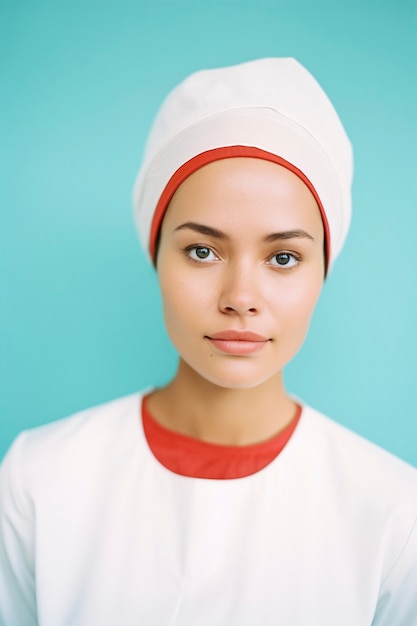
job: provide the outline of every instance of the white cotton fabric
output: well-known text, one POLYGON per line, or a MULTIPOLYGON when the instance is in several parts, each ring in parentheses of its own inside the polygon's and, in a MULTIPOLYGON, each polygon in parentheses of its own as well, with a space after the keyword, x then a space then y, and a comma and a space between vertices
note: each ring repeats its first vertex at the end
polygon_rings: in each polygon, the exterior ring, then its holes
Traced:
POLYGON ((306 406, 296 430, 281 454, 269 466, 249 477, 231 480, 207 480, 180 476, 164 468, 151 453, 142 430, 140 417, 141 395, 136 394, 19 435, 0 470, 0 624, 4 626, 244 626, 309 626, 412 626, 417 624, 417 599, 416 470, 306 406))
POLYGON ((164 188, 177 169, 194 156, 211 149, 235 145, 254 147, 270 152, 288 161, 302 171, 314 186, 321 200, 329 223, 331 244, 330 266, 340 252, 348 232, 351 216, 351 190, 353 163, 351 144, 332 104, 313 76, 293 58, 265 58, 225 68, 200 71, 189 76, 169 94, 156 116, 145 150, 143 163, 135 183, 133 196, 137 226, 144 249, 148 252, 150 230, 155 208, 164 188))

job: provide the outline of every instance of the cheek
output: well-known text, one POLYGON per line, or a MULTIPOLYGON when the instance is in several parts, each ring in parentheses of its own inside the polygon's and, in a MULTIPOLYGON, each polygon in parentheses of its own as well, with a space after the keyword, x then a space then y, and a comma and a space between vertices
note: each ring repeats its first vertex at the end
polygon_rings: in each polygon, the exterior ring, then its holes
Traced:
POLYGON ((322 282, 321 276, 317 278, 312 275, 311 280, 304 282, 287 293, 277 306, 278 306, 282 314, 283 332, 289 342, 293 341, 299 345, 303 342, 307 333, 314 310, 321 292, 322 282))
POLYGON ((204 293, 199 292, 191 282, 177 277, 171 274, 169 280, 160 279, 160 289, 165 323, 168 332, 173 339, 172 334, 180 332, 183 334, 187 332, 187 329, 191 329, 201 315, 201 313, 205 308, 204 293))
POLYGON ((294 301, 295 308, 299 308, 299 316, 306 319, 311 318, 321 292, 322 281, 321 280, 316 281, 312 280, 308 287, 299 290, 299 292, 295 294, 295 303, 294 301))

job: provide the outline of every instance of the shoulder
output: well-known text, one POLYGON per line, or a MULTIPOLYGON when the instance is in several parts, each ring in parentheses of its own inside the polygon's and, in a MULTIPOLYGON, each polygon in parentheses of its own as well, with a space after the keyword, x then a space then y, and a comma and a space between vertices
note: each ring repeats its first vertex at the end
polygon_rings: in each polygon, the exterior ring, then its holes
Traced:
POLYGON ((353 491, 357 499, 362 496, 364 500, 376 506, 389 506, 399 502, 417 516, 417 469, 394 455, 330 418, 308 406, 304 406, 303 415, 304 443, 309 445, 309 456, 314 467, 320 467, 330 475, 330 479, 341 488, 345 489, 347 494, 353 491))
POLYGON ((139 437, 140 428, 139 424, 142 393, 136 393, 76 413, 60 420, 22 432, 15 440, 2 462, 2 474, 21 480, 24 484, 34 486, 51 482, 51 475, 58 475, 71 468, 98 466, 116 455, 134 440, 135 436, 139 437))
POLYGON ((115 428, 122 427, 124 422, 138 406, 143 394, 138 392, 115 399, 77 412, 71 415, 45 425, 34 428, 25 432, 26 437, 33 442, 45 442, 49 440, 59 441, 60 439, 75 438, 80 434, 95 433, 96 430, 104 431, 108 428, 115 428))
POLYGON ((334 503, 344 514, 338 523, 342 525, 346 521, 357 530, 358 535, 365 537, 367 546, 378 541, 383 559, 382 568, 383 578, 391 579, 395 570, 413 571, 417 560, 417 470, 409 464, 319 412, 306 405, 303 415, 303 433, 300 432, 300 443, 308 465, 309 479, 315 481, 319 485, 318 490, 326 500, 334 503))
POLYGON ((340 477, 344 476, 359 479, 364 488, 370 487, 375 488, 379 485, 387 492, 394 493, 399 490, 417 489, 417 469, 379 446, 309 406, 304 406, 303 416, 310 441, 314 445, 316 456, 322 456, 335 470, 340 472, 340 477))

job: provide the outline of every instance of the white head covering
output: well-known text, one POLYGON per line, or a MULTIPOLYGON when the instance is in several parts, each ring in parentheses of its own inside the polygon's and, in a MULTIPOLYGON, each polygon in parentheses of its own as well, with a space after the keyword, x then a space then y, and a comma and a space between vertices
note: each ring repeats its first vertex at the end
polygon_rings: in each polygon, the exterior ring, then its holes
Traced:
POLYGON ((157 114, 147 142, 143 163, 134 186, 134 203, 136 220, 142 244, 152 258, 155 253, 157 235, 168 203, 179 184, 196 169, 211 161, 232 156, 256 156, 281 163, 299 175, 315 195, 321 210, 327 242, 328 267, 332 264, 342 247, 349 228, 351 213, 351 188, 353 165, 351 145, 335 110, 324 92, 310 73, 293 58, 266 58, 224 68, 200 71, 189 76, 168 95, 157 114))

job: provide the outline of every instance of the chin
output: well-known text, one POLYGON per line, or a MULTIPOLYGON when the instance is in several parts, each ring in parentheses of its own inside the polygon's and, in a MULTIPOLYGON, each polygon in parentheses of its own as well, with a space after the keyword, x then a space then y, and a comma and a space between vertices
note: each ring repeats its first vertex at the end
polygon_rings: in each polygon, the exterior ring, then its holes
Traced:
POLYGON ((266 372, 260 372, 258 368, 248 368, 233 368, 236 370, 231 372, 232 368, 228 368, 229 371, 216 371, 216 372, 193 368, 197 375, 209 383, 220 388, 237 390, 250 389, 260 386, 272 379, 280 376, 282 369, 266 372))

